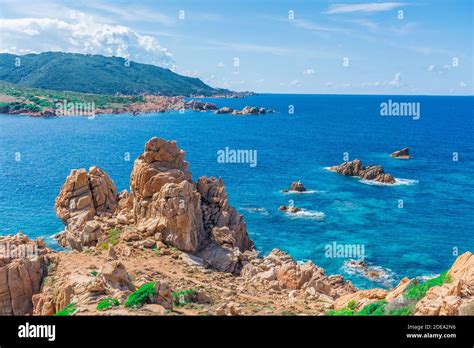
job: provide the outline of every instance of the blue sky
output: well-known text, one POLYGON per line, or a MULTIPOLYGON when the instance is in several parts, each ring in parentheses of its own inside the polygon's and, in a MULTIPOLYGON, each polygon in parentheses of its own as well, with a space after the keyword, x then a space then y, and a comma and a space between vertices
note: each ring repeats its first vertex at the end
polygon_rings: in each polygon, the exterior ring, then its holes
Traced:
POLYGON ((224 1, 182 0, 168 1, 139 1, 135 5, 128 1, 34 1, 20 3, 8 0, 0 0, 0 26, 1 32, 0 51, 20 54, 45 51, 63 51, 125 56, 137 61, 168 67, 179 73, 198 77, 210 85, 240 91, 247 90, 278 93, 409 94, 461 95, 473 94, 473 8, 471 0, 443 1, 364 2, 360 1, 224 1))

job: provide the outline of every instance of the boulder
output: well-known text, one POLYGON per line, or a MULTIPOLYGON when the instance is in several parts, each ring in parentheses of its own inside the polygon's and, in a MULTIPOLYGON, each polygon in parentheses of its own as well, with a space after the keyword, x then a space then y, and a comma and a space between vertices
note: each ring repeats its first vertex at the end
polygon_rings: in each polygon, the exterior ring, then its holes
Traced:
POLYGON ((9 252, 4 254, 0 254, 0 315, 17 316, 33 314, 33 296, 40 291, 41 286, 43 279, 47 274, 47 269, 49 262, 47 254, 51 251, 43 247, 40 250, 36 242, 30 240, 21 234, 13 236, 0 237, 0 249, 9 252), (14 249, 16 253, 11 253, 14 249))
POLYGON ((279 207, 279 210, 282 211, 290 213, 296 213, 301 211, 301 208, 300 208, 293 206, 287 206, 283 205, 279 207))
POLYGON ((379 182, 390 184, 394 184, 395 180, 393 176, 385 173, 382 166, 364 166, 360 160, 357 159, 352 161, 343 163, 339 165, 330 167, 330 170, 342 175, 351 176, 356 176, 368 180, 373 180, 379 182))
POLYGON ((229 114, 233 112, 235 110, 229 107, 223 107, 215 111, 215 114, 229 114))
POLYGON ((115 185, 106 173, 99 168, 94 166, 89 169, 89 173, 84 169, 72 170, 69 176, 67 177, 55 202, 55 210, 57 215, 67 227, 59 239, 60 243, 64 246, 68 246, 77 250, 82 250, 82 246, 94 246, 97 242, 102 231, 98 223, 91 221, 97 216, 107 215, 108 216, 114 213, 117 206, 118 198, 115 185))
POLYGON ((409 153, 409 149, 410 148, 406 147, 402 149, 394 152, 390 155, 392 157, 402 159, 407 159, 411 158, 410 154, 409 153))
POLYGON ((306 188, 301 181, 297 181, 292 183, 290 188, 289 191, 296 192, 304 192, 308 190, 306 188))

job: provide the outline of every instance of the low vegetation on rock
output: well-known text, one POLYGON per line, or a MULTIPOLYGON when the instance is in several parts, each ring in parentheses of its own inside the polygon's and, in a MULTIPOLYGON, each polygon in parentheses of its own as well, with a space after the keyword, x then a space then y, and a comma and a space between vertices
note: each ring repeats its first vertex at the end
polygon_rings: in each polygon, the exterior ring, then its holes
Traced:
POLYGON ((150 282, 145 284, 140 287, 135 291, 131 293, 124 304, 128 308, 139 308, 148 302, 155 293, 155 282, 150 282))

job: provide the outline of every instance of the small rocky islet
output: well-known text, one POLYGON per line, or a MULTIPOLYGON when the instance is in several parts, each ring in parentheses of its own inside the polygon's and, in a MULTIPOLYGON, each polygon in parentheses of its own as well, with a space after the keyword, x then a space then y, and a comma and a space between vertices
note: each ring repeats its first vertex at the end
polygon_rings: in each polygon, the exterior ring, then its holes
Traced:
POLYGON ((410 288, 418 285, 418 280, 405 278, 395 287, 389 290, 378 289, 358 290, 340 275, 326 275, 324 270, 311 262, 298 263, 283 251, 275 249, 265 257, 259 255, 248 235, 244 218, 231 206, 222 178, 202 177, 194 182, 184 152, 172 141, 153 138, 145 144, 144 151, 135 161, 130 180, 130 191, 118 192, 110 176, 98 167, 74 170, 66 179, 55 202, 56 213, 66 226, 57 239, 67 250, 55 251, 46 246, 43 238, 32 240, 22 234, 0 237, 0 243, 16 246, 16 255, 0 255, 0 315, 259 315, 278 314, 322 315, 351 310, 360 310, 369 304, 381 303, 392 310, 409 310, 416 315, 454 315, 471 313, 474 296, 474 256, 469 252, 460 255, 446 274, 447 280, 427 289, 416 301, 408 297, 410 288), (21 250, 37 250, 33 257, 24 256, 21 250))
POLYGON ((363 179, 376 181, 377 182, 388 184, 395 184, 395 178, 390 174, 385 173, 384 168, 379 165, 374 165, 364 166, 359 158, 355 160, 343 163, 339 165, 333 166, 328 169, 331 171, 333 171, 339 174, 347 176, 359 177, 363 179))

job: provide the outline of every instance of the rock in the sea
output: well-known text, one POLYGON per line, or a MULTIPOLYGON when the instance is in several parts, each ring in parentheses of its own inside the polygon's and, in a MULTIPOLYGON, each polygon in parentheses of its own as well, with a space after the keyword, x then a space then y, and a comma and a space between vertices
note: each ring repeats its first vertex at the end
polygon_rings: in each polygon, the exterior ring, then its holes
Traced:
POLYGON ((106 173, 99 168, 94 166, 89 169, 89 173, 84 169, 72 170, 70 175, 67 177, 55 202, 55 208, 57 216, 61 219, 66 226, 66 228, 59 240, 63 246, 69 246, 74 249, 82 250, 82 246, 92 246, 96 244, 101 232, 99 224, 93 220, 95 216, 110 215, 114 213, 117 206, 118 198, 115 185, 106 173))
POLYGON ((233 112, 235 110, 229 107, 223 107, 215 111, 215 114, 229 114, 233 112))
POLYGON ((242 110, 242 114, 246 115, 250 114, 255 115, 255 114, 259 114, 259 109, 257 107, 245 106, 242 110))
POLYGON ((47 269, 49 261, 47 254, 49 250, 43 247, 39 248, 36 242, 29 240, 24 234, 19 234, 12 236, 0 237, 0 249, 6 253, 0 253, 0 316, 6 315, 11 316, 30 315, 33 311, 33 307, 32 296, 40 291, 41 284, 47 273, 47 269), (10 252, 14 250, 14 253, 10 252))
POLYGON ((279 207, 279 210, 282 211, 290 213, 296 213, 301 211, 301 208, 299 208, 295 206, 289 206, 283 205, 279 207))
POLYGON ((393 176, 385 173, 382 166, 364 166, 360 160, 357 159, 352 161, 343 163, 339 165, 330 167, 330 170, 338 173, 342 175, 351 176, 356 176, 367 180, 371 180, 383 183, 390 184, 394 184, 395 180, 393 176))
POLYGON ((290 189, 286 189, 282 191, 284 192, 304 192, 308 190, 306 188, 301 181, 296 181, 291 183, 290 189))
POLYGON ((409 153, 409 148, 407 147, 400 150, 394 152, 389 156, 401 159, 407 159, 411 158, 411 157, 409 153))

